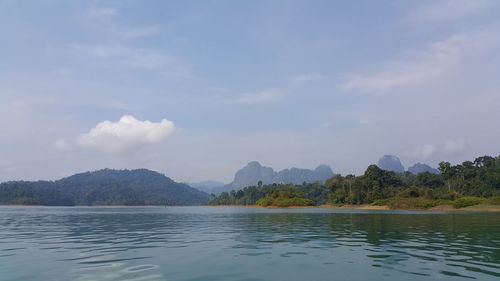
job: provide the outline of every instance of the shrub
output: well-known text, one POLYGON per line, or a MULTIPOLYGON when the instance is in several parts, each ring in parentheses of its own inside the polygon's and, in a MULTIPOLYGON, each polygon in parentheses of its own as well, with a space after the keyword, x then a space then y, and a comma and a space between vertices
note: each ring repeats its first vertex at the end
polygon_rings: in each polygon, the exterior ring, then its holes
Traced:
POLYGON ((455 192, 450 192, 446 189, 442 189, 440 190, 436 190, 436 192, 434 192, 434 198, 437 199, 450 200, 454 200, 459 197, 459 196, 460 195, 455 192))
POLYGON ((281 207, 300 206, 309 206, 313 205, 313 201, 309 199, 303 198, 299 198, 295 197, 297 198, 291 198, 279 199, 275 200, 275 205, 281 207))
POLYGON ((379 199, 375 200, 372 204, 374 206, 382 206, 389 205, 389 203, 390 199, 379 199))
POLYGON ((292 198, 275 198, 266 197, 259 199, 256 203, 257 205, 265 207, 271 206, 282 207, 303 206, 309 206, 313 205, 313 201, 309 199, 296 197, 292 198))
POLYGON ((392 209, 427 209, 440 205, 449 204, 449 201, 445 200, 434 200, 422 198, 405 198, 397 197, 388 200, 387 205, 392 209))
POLYGON ((257 205, 265 207, 270 206, 273 204, 273 199, 268 197, 264 197, 260 199, 256 202, 257 205))
POLYGON ((488 203, 494 205, 500 205, 500 196, 495 196, 490 198, 488 203))
POLYGON ((464 196, 466 197, 461 197, 453 201, 452 204, 454 208, 462 208, 477 205, 482 204, 486 202, 486 199, 484 198, 468 196, 464 196))

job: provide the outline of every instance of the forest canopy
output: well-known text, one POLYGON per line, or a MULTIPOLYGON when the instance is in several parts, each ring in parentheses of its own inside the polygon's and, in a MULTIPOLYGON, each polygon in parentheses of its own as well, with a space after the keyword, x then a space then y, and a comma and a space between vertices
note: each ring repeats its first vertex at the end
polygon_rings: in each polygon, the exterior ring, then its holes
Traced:
POLYGON ((68 206, 81 205, 85 206, 102 205, 197 205, 207 204, 209 200, 209 195, 185 184, 178 183, 159 173, 145 169, 129 170, 120 170, 104 169, 98 171, 82 173, 55 181, 38 181, 34 182, 22 181, 13 181, 0 184, 0 205, 35 205, 58 206, 68 206))
POLYGON ((247 205, 278 206, 291 205, 296 201, 297 205, 348 204, 379 204, 390 205, 396 208, 426 208, 443 203, 453 204, 455 200, 471 202, 478 202, 459 198, 487 198, 500 196, 500 157, 483 156, 477 158, 473 161, 466 161, 461 164, 452 165, 448 162, 440 162, 439 167, 440 174, 425 172, 415 175, 409 172, 399 173, 383 170, 375 165, 368 166, 363 175, 335 175, 323 183, 304 183, 300 185, 278 184, 250 186, 237 191, 224 192, 217 196, 212 194, 211 205, 247 205))

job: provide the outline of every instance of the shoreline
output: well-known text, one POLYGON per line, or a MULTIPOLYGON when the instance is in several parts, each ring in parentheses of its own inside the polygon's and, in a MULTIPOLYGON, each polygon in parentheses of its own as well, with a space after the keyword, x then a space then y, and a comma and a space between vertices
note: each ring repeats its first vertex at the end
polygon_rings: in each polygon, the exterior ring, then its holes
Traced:
POLYGON ((450 205, 440 205, 427 209, 392 209, 386 205, 372 205, 368 204, 354 205, 349 204, 340 206, 338 205, 323 204, 325 205, 311 206, 293 206, 287 207, 267 206, 267 207, 256 205, 210 205, 207 207, 222 208, 245 208, 268 209, 312 209, 316 208, 323 209, 367 210, 368 211, 418 211, 441 212, 500 212, 500 206, 494 205, 479 205, 471 206, 463 208, 455 208, 450 205))
POLYGON ((500 212, 500 205, 476 205, 463 208, 454 208, 450 205, 440 205, 427 209, 392 209, 386 205, 373 205, 369 204, 353 205, 349 204, 343 205, 339 205, 323 204, 325 205, 311 206, 295 206, 283 207, 273 206, 245 205, 191 205, 187 206, 183 205, 170 206, 156 205, 133 206, 125 205, 104 205, 88 206, 84 205, 70 206, 57 206, 35 205, 0 205, 0 208, 159 208, 182 207, 199 207, 222 208, 238 208, 261 209, 332 209, 355 210, 378 211, 406 211, 451 212, 468 212, 472 213, 483 212, 500 212))

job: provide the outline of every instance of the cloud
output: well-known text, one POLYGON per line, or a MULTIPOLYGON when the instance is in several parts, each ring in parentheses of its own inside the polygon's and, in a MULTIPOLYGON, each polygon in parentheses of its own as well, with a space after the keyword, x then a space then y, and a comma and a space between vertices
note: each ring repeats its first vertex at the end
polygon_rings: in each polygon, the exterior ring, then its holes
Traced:
POLYGON ((437 144, 427 144, 417 148, 412 151, 407 151, 403 153, 403 156, 409 158, 423 160, 432 158, 438 154, 443 155, 451 156, 458 155, 462 154, 466 148, 466 144, 465 139, 461 138, 462 139, 450 139, 444 142, 437 144))
POLYGON ((99 123, 87 133, 81 135, 78 140, 78 144, 83 147, 94 148, 109 153, 120 153, 138 149, 147 145, 152 144, 159 143, 172 134, 175 129, 174 123, 166 119, 162 119, 161 122, 155 123, 147 120, 143 121, 138 120, 134 117, 129 115, 124 115, 118 122, 106 121, 99 123))
POLYGON ((188 63, 178 57, 170 55, 164 52, 152 49, 136 48, 132 48, 121 45, 88 46, 83 45, 72 45, 71 47, 80 54, 104 60, 111 62, 118 63, 137 69, 146 70, 153 70, 158 71, 166 75, 170 76, 187 77, 191 77, 191 69, 188 63))
POLYGON ((133 39, 145 37, 157 34, 160 32, 160 28, 156 25, 144 26, 123 26, 117 23, 116 19, 120 12, 116 9, 111 7, 95 7, 90 9, 83 15, 85 20, 85 25, 98 32, 102 32, 112 36, 115 36, 121 39, 133 39))
POLYGON ((455 155, 460 154, 464 152, 466 147, 466 143, 464 139, 454 139, 456 140, 451 139, 451 140, 446 141, 444 145, 444 151, 448 153, 449 154, 455 155))
POLYGON ((97 8, 93 8, 88 11, 88 15, 91 17, 96 18, 110 18, 115 16, 119 13, 118 12, 116 9, 109 7, 101 7, 97 8))
POLYGON ((263 104, 279 102, 299 88, 303 85, 306 84, 323 79, 325 77, 320 73, 315 72, 311 73, 307 73, 294 76, 289 79, 286 84, 279 87, 268 88, 254 93, 248 93, 237 95, 235 98, 229 99, 228 103, 241 104, 263 104))
POLYGON ((65 139, 62 138, 57 140, 54 143, 54 147, 59 150, 62 151, 67 151, 71 149, 71 144, 65 139))
POLYGON ((432 1, 431 4, 425 5, 417 9, 410 18, 419 22, 426 21, 436 22, 453 21, 460 20, 472 16, 477 15, 487 10, 493 2, 486 0, 449 0, 447 1, 432 1))
POLYGON ((404 156, 409 158, 422 159, 427 159, 433 156, 438 150, 438 146, 433 144, 427 144, 421 147, 417 147, 414 151, 408 152, 403 153, 404 156))
POLYGON ((315 72, 313 73, 309 73, 298 75, 292 78, 291 82, 294 84, 305 84, 319 80, 321 80, 323 77, 324 76, 320 73, 315 72))
POLYGON ((114 33, 119 36, 126 39, 131 39, 140 38, 153 35, 159 33, 160 29, 158 26, 146 26, 142 27, 138 27, 118 28, 110 28, 110 32, 114 33))
POLYGON ((429 45, 422 51, 416 51, 410 52, 398 59, 383 65, 376 73, 361 75, 354 75, 346 79, 342 86, 344 90, 361 94, 381 94, 397 88, 408 86, 416 85, 434 80, 445 74, 455 66, 459 60, 463 46, 467 38, 463 34, 458 34, 441 41, 436 42, 429 45))
POLYGON ((245 104, 252 104, 271 103, 279 101, 284 97, 284 95, 283 91, 277 88, 270 88, 272 89, 267 89, 257 93, 249 94, 245 94, 241 95, 234 99, 230 100, 230 103, 245 104))

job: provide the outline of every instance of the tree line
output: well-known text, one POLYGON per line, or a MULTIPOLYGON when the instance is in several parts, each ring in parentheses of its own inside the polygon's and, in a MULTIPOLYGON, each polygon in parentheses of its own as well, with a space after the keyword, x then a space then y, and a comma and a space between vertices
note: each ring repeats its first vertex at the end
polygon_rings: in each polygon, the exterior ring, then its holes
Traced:
POLYGON ((488 198, 500 196, 500 157, 483 156, 477 158, 473 161, 466 161, 460 164, 452 165, 448 162, 440 162, 439 167, 440 174, 425 172, 414 175, 408 172, 398 173, 383 170, 375 165, 368 166, 363 175, 335 175, 324 183, 304 183, 300 185, 283 184, 257 185, 222 193, 218 196, 212 194, 210 204, 215 205, 233 205, 292 206, 294 202, 298 205, 345 204, 384 204, 393 205, 393 207, 424 208, 444 203, 456 203, 455 199, 462 203, 468 197, 488 198))

